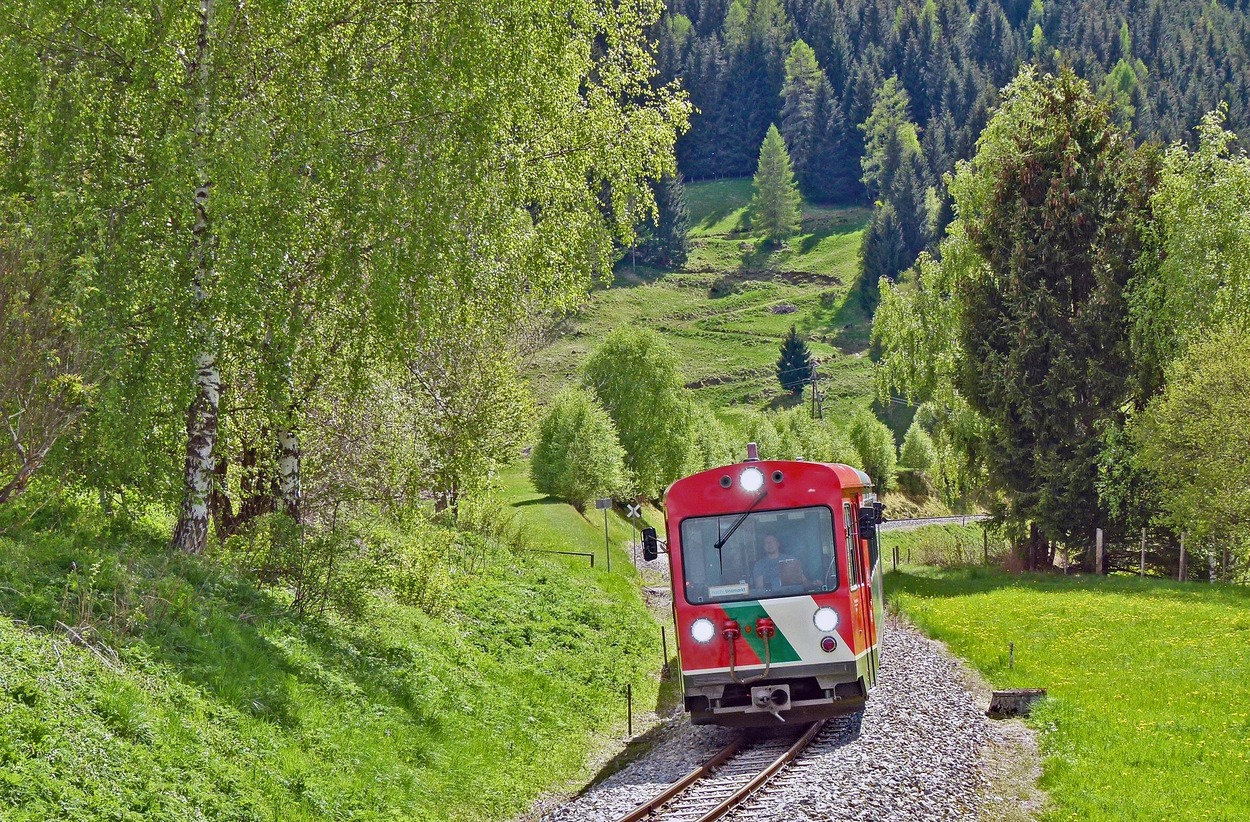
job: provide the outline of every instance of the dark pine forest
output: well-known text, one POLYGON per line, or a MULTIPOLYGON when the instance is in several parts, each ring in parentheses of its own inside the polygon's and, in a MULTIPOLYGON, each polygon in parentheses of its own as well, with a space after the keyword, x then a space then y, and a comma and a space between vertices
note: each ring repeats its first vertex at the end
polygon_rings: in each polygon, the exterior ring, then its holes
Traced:
POLYGON ((1026 62, 1052 72, 1068 64, 1115 107, 1116 116, 1143 141, 1189 141, 1201 116, 1225 100, 1229 107, 1228 128, 1244 140, 1250 133, 1250 60, 1250 0, 976 0, 672 0, 655 33, 662 81, 680 77, 698 111, 677 146, 679 167, 687 179, 748 176, 754 172, 761 142, 770 124, 777 123, 786 138, 804 194, 811 200, 830 203, 862 201, 874 195, 861 181, 865 123, 884 84, 893 75, 907 96, 907 115, 920 136, 923 184, 935 185, 958 159, 969 158, 999 91, 1026 62), (803 65, 786 65, 798 40, 810 47, 819 73, 802 75, 803 65))

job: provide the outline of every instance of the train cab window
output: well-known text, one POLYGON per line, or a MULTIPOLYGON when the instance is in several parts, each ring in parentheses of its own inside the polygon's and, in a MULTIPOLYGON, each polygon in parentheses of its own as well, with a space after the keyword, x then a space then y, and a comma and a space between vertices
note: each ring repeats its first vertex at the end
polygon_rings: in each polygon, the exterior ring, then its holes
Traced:
POLYGON ((722 602, 831 591, 838 587, 837 562, 832 513, 828 507, 819 506, 809 508, 751 512, 744 518, 739 514, 688 518, 682 521, 680 551, 686 598, 689 603, 722 602))
POLYGON ((861 585, 863 581, 861 577, 858 555, 859 551, 857 521, 850 503, 844 505, 844 516, 845 532, 847 536, 846 543, 847 560, 849 571, 850 584, 852 588, 861 585))

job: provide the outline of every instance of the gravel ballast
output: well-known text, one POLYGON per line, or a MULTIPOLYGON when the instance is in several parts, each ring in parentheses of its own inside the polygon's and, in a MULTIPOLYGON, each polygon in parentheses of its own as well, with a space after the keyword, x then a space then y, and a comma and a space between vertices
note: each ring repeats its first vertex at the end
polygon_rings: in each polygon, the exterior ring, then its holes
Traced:
MULTIPOLYGON (((884 629, 880 680, 870 699, 858 735, 844 722, 831 723, 800 758, 727 818, 741 822, 825 820, 882 820, 1031 819, 1044 800, 1033 785, 1040 770, 1032 737, 1021 723, 993 723, 983 715, 990 696, 958 660, 903 620, 890 616, 884 629)), ((731 739, 733 731, 710 727, 692 727, 681 714, 653 734, 655 742, 646 755, 603 780, 581 796, 541 816, 550 822, 615 819, 694 768, 731 739)))

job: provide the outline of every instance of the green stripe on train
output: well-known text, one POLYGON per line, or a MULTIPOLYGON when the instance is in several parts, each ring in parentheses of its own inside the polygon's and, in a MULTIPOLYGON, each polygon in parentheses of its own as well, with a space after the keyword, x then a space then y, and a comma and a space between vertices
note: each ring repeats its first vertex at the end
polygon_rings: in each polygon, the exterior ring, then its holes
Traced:
MULTIPOLYGON (((765 609, 757 603, 743 603, 741 604, 726 604, 722 606, 727 615, 738 622, 743 630, 742 637, 761 660, 765 660, 764 641, 754 632, 757 619, 769 616, 765 609), (751 633, 746 633, 747 626, 751 626, 751 633)), ((772 663, 778 663, 800 661, 801 658, 778 627, 776 634, 769 641, 772 663)))

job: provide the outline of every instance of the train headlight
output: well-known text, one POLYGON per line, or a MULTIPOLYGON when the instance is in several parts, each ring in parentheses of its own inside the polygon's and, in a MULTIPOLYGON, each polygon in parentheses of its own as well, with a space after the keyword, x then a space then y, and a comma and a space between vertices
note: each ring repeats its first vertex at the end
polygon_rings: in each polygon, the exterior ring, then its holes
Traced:
POLYGON ((757 468, 752 467, 744 470, 740 476, 739 481, 742 489, 750 493, 754 493, 760 490, 764 484, 764 474, 757 468))
POLYGON ((814 613, 814 623, 818 630, 825 632, 831 632, 837 629, 839 621, 838 613, 832 607, 821 607, 814 613))
POLYGON ((691 635, 694 640, 702 644, 708 643, 714 638, 716 631, 715 626, 711 620, 707 618, 699 618, 694 621, 691 626, 691 635))

